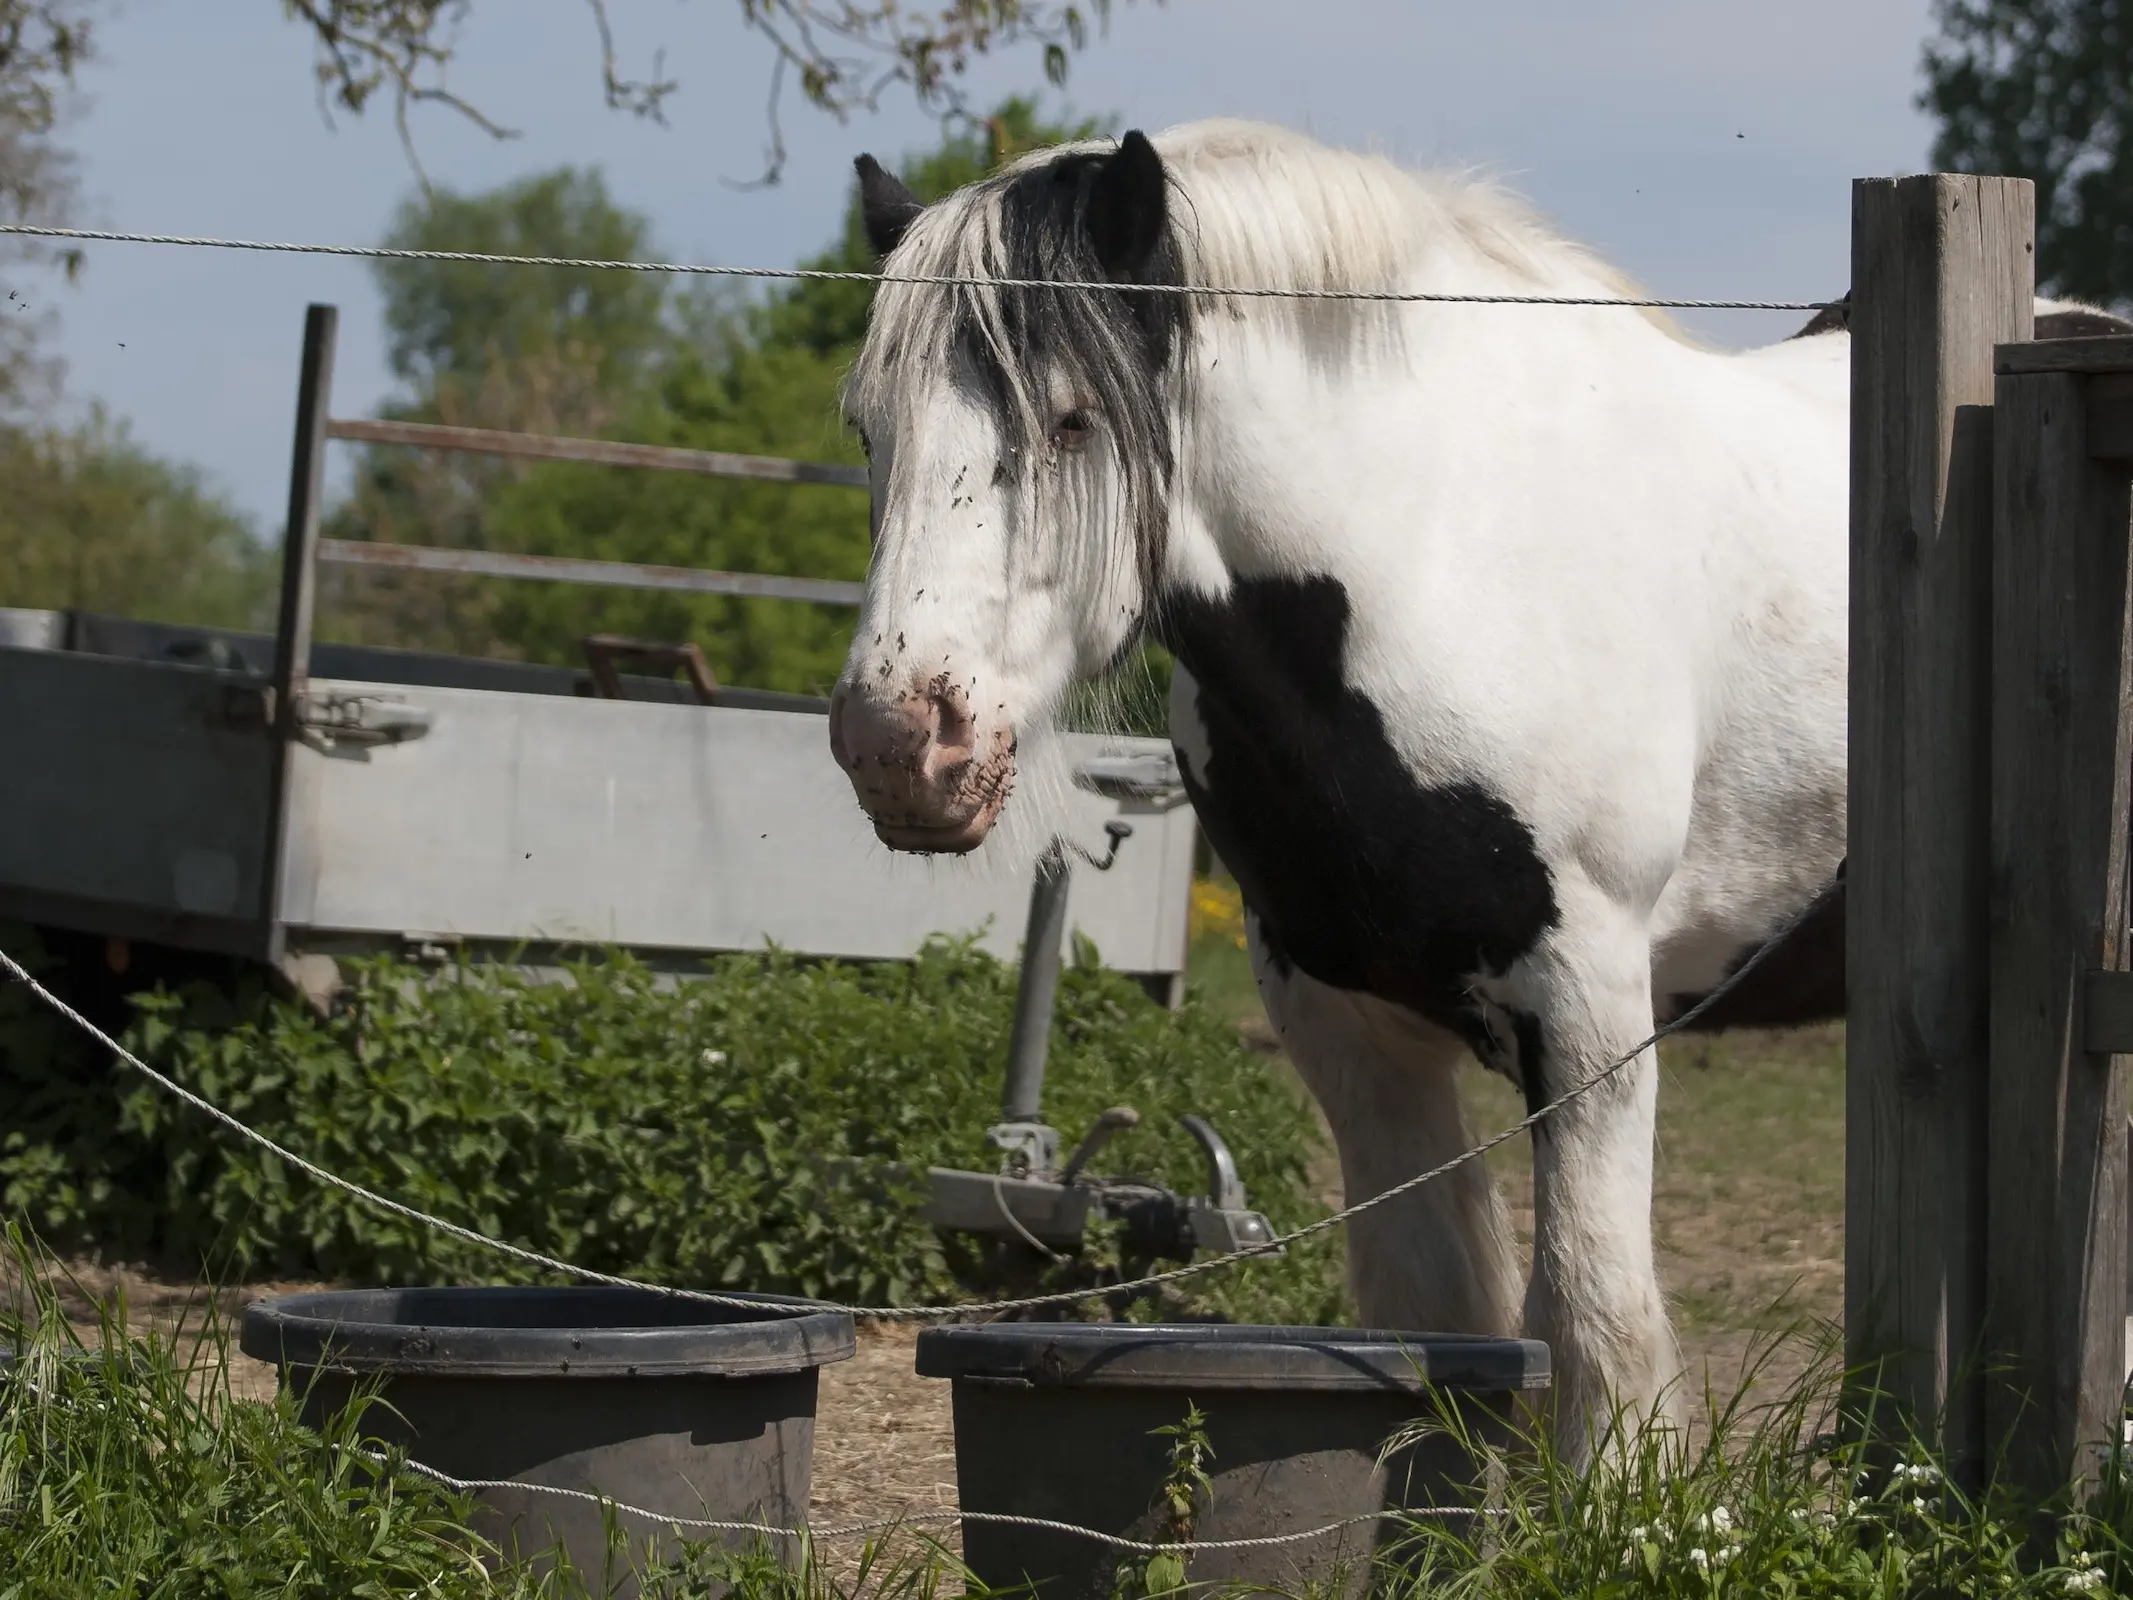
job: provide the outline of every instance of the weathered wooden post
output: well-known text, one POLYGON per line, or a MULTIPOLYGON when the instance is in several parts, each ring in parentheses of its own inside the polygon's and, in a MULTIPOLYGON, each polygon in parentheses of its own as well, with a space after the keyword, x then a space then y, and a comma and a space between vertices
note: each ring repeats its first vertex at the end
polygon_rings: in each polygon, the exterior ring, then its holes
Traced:
POLYGON ((2091 1473, 2120 1430, 2126 1311, 2127 1055, 2133 1048, 2133 977, 2128 972, 2127 834, 2133 729, 2128 690, 2128 542, 2133 480, 2133 336, 2004 346, 1998 354, 1994 482, 1990 1113, 1987 1345, 1993 1361, 1985 1422, 2010 1480, 2045 1495, 2091 1473))
POLYGON ((1847 870, 1846 1357, 1897 1409, 1893 1427, 1939 1428, 1953 1459, 1973 1474, 1982 1456, 1983 1407, 1973 1363, 1983 1326, 1985 1209, 1990 713, 1991 449, 1994 345, 2031 337, 2034 191, 2026 180, 1936 175, 1856 183, 1853 196, 1849 858, 1847 870))

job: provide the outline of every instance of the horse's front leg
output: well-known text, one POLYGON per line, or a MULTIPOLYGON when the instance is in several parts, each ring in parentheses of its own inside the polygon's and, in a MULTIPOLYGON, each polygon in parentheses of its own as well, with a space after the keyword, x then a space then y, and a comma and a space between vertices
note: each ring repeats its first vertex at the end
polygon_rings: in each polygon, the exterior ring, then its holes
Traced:
MULTIPOLYGON (((1288 1053, 1327 1118, 1339 1154, 1346 1200, 1358 1203, 1467 1150, 1471 1143, 1459 1102, 1456 1073, 1466 1049, 1458 1038, 1390 1002, 1329 987, 1268 954, 1255 918, 1251 924, 1255 973, 1265 1005, 1288 1053)), ((1347 1255, 1350 1288, 1365 1326, 1419 1331, 1505 1335, 1517 1331, 1516 1265, 1503 1204, 1485 1163, 1477 1159, 1356 1219, 1350 1226, 1347 1255)))
POLYGON ((1587 1462, 1615 1422, 1678 1421, 1680 1357, 1656 1276, 1651 1224, 1657 1073, 1656 1050, 1647 1048, 1595 1086, 1569 1099, 1571 1092, 1634 1051, 1652 1033, 1649 944, 1641 919, 1587 884, 1559 883, 1560 921, 1502 983, 1488 985, 1499 1000, 1498 1026, 1508 1025, 1529 1097, 1560 1105, 1534 1131, 1535 1245, 1526 1303, 1526 1333, 1551 1345, 1559 1451, 1572 1462, 1587 1462))

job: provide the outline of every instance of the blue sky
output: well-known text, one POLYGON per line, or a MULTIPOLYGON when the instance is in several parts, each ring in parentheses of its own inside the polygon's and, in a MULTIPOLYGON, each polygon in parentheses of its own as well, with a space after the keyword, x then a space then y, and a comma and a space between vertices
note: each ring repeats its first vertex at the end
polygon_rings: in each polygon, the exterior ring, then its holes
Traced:
MULTIPOLYGON (((1697 298, 1820 298, 1846 287, 1850 178, 1921 169, 1932 129, 1912 106, 1927 0, 1291 0, 1119 0, 1108 35, 1075 63, 1070 105, 1153 129, 1208 114, 1258 116, 1428 165, 1479 166, 1498 173, 1657 292, 1697 298)), ((786 115, 791 160, 782 186, 747 193, 728 185, 759 170, 768 55, 738 24, 735 0, 609 0, 626 66, 647 67, 656 48, 681 84, 664 129, 607 111, 598 92, 596 38, 584 0, 476 0, 452 86, 524 136, 500 144, 433 109, 416 122, 422 158, 437 182, 470 189, 565 162, 603 166, 617 195, 653 217, 660 249, 679 259, 782 266, 820 246, 835 229, 853 154, 925 148, 936 131, 906 99, 844 127, 796 103, 786 115)), ((123 0, 66 135, 82 156, 90 224, 123 229, 374 243, 412 178, 387 116, 327 124, 314 96, 309 42, 272 0, 123 0)), ((58 313, 71 406, 98 398, 156 450, 197 463, 276 537, 284 494, 298 338, 305 303, 327 299, 343 309, 335 412, 363 415, 387 394, 375 293, 358 263, 93 244, 79 285, 43 289, 58 313)), ((1750 343, 1786 332, 1798 318, 1712 313, 1698 325, 1726 343, 1750 343)), ((981 68, 972 87, 981 100, 1031 84, 1036 64, 1026 57, 981 68)))

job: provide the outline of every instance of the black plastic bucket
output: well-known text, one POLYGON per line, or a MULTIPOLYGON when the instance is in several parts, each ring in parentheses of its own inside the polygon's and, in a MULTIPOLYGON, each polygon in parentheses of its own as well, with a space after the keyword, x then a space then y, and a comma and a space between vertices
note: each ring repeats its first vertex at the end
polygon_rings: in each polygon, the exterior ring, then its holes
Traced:
MULTIPOLYGON (((276 1363, 314 1425, 343 1405, 357 1382, 381 1381, 383 1402, 365 1413, 365 1432, 404 1445, 411 1459, 461 1480, 503 1480, 589 1492, 655 1512, 654 1517, 620 1515, 632 1563, 675 1547, 664 1517, 701 1518, 791 1527, 807 1516, 819 1368, 854 1354, 852 1318, 773 1296, 737 1296, 761 1305, 760 1313, 632 1288, 467 1287, 320 1292, 255 1303, 246 1311, 240 1343, 244 1353, 276 1363)), ((482 1490, 476 1530, 513 1554, 562 1547, 599 1593, 603 1578, 618 1596, 636 1592, 625 1568, 610 1569, 600 1506, 530 1488, 482 1490)), ((690 1539, 745 1545, 750 1537, 691 1530, 690 1539)))
MULTIPOLYGON (((1171 1441, 1153 1430, 1182 1421, 1191 1404, 1205 1417, 1213 1488, 1192 1529, 1195 1540, 1245 1539, 1304 1532, 1385 1509, 1471 1505, 1476 1465, 1467 1446, 1440 1431, 1380 1460, 1389 1439, 1448 1405, 1477 1436, 1499 1435, 1515 1395, 1549 1385, 1548 1347, 1525 1340, 1338 1329, 1219 1325, 1148 1326, 1032 1323, 950 1327, 926 1331, 917 1340, 917 1373, 951 1380, 960 1508, 1042 1518, 1142 1541, 1163 1536, 1158 1497, 1169 1469, 1171 1441)), ((1045 1600, 1109 1596, 1123 1552, 1073 1535, 974 1521, 963 1526, 964 1560, 988 1587, 1033 1583, 1045 1600)), ((1196 1552, 1187 1562, 1187 1581, 1294 1591, 1305 1585, 1361 1592, 1372 1556, 1393 1525, 1369 1520, 1317 1538, 1252 1550, 1196 1552)))

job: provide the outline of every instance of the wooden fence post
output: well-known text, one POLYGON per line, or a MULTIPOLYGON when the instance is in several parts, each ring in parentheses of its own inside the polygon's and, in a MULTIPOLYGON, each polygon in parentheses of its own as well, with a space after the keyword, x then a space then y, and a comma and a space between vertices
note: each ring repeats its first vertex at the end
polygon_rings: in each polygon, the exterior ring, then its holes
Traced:
POLYGON ((1847 919, 1846 1357, 1897 1409, 1892 1426, 1937 1429, 1958 1466, 1974 1476, 1982 1454, 1983 1403, 1971 1364, 1982 1336, 1985 1211, 1989 789, 1990 491, 1994 345, 2031 337, 2034 190, 2026 180, 1937 175, 1855 183, 1853 196, 1850 694, 1847 919))
POLYGON ((2128 542, 2133 493, 2133 337, 2015 345, 2000 352, 1995 423, 1990 1120, 1987 1329, 1992 1359, 1985 1420, 2010 1481, 2044 1495, 2091 1474, 2120 1431, 2126 1329, 2127 1065, 2133 1042, 2133 994, 2128 993, 2127 831, 2133 736, 2128 670, 2128 542))

